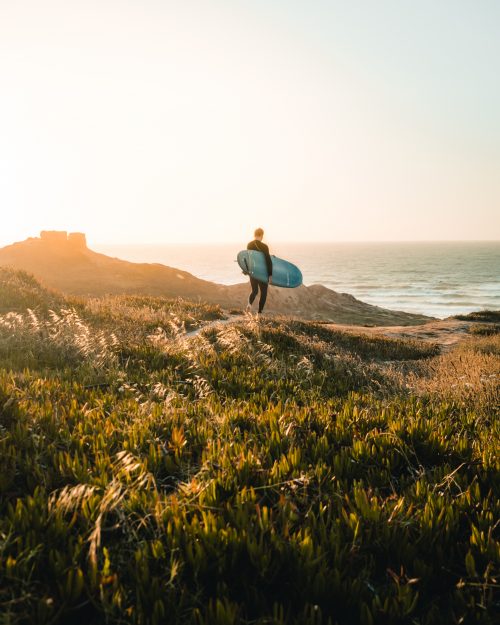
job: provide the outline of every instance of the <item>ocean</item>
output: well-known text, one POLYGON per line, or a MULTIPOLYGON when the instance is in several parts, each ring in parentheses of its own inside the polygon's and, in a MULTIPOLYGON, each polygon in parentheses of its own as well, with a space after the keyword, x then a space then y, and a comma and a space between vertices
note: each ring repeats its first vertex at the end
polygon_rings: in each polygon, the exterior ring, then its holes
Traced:
MULTIPOLYGON (((339 292, 349 293, 362 301, 391 309, 425 314, 442 318, 457 314, 486 309, 500 309, 500 242, 343 243, 277 243, 269 242, 271 253, 291 261, 301 268, 305 285, 319 283, 339 292)), ((234 284, 246 280, 235 261, 237 252, 246 247, 246 242, 233 244, 209 245, 93 245, 92 249, 106 254, 135 262, 155 262, 185 270, 198 277, 222 284, 234 284)))

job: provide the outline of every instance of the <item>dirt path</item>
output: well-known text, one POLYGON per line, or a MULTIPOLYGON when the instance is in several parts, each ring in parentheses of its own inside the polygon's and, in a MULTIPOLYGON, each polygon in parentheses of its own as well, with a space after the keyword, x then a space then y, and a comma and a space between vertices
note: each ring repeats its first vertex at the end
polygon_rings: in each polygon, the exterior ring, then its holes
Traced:
POLYGON ((226 319, 222 319, 208 322, 197 328, 186 333, 184 336, 189 338, 193 337, 197 335, 202 331, 208 328, 222 326, 231 324, 246 320, 246 316, 241 314, 242 315, 232 315, 226 319))
POLYGON ((333 329, 343 330, 357 334, 374 335, 382 335, 390 338, 409 339, 415 339, 433 343, 438 345, 442 351, 447 351, 466 337, 472 322, 453 319, 446 319, 430 322, 422 325, 412 326, 365 327, 335 324, 327 324, 333 329))
MULTIPOLYGON (((420 340, 436 344, 440 347, 442 351, 447 351, 466 337, 472 322, 453 319, 448 319, 429 322, 423 325, 409 326, 387 326, 367 327, 354 325, 332 324, 326 324, 327 327, 356 334, 373 335, 382 335, 390 338, 411 339, 420 340)), ((229 325, 243 321, 248 317, 243 314, 231 315, 226 319, 208 322, 196 329, 186 333, 185 337, 194 337, 207 328, 229 325)), ((270 320, 272 314, 265 317, 270 320)))

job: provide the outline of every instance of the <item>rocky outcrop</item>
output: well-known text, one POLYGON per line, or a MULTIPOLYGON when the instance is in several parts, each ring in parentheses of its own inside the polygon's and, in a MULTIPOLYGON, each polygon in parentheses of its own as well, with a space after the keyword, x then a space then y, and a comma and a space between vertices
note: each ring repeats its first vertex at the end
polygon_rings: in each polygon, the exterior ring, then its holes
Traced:
POLYGON ((78 249, 87 249, 86 236, 84 233, 77 232, 73 232, 68 234, 68 244, 72 247, 78 249))
MULTIPOLYGON (((54 246, 65 245, 67 242, 67 231, 44 231, 46 230, 40 232, 40 240, 44 243, 48 245, 54 246)), ((35 238, 31 240, 36 240, 35 238)))
MULTIPOLYGON (((99 296, 107 294, 141 294, 174 297, 181 297, 218 304, 225 308, 244 308, 249 290, 248 283, 226 286, 200 279, 187 272, 159 264, 133 263, 94 252, 87 247, 84 234, 53 231, 43 231, 41 236, 0 248, 0 265, 24 270, 33 274, 46 285, 72 295, 99 296)), ((362 302, 348 294, 335 292, 321 285, 303 286, 296 289, 286 289, 270 287, 266 311, 298 316, 309 319, 364 325, 413 325, 429 321, 429 317, 385 309, 362 302)))
MULTIPOLYGON (((66 231, 41 231, 39 240, 44 244, 51 247, 56 247, 67 246, 72 249, 87 249, 86 236, 84 233, 76 232, 67 233, 66 231)), ((29 241, 36 241, 36 238, 33 238, 29 241)))

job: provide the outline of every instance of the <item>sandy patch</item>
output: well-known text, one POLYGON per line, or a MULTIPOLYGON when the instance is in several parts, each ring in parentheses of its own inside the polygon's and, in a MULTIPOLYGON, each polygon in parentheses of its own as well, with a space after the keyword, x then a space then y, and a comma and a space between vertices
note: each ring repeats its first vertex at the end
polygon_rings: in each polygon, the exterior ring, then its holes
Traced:
POLYGON ((357 334, 386 336, 386 337, 398 339, 412 339, 421 340, 439 345, 443 351, 447 351, 456 344, 463 340, 467 335, 472 322, 453 319, 446 319, 444 320, 432 321, 423 325, 409 326, 365 327, 337 324, 328 324, 327 327, 350 332, 357 334))

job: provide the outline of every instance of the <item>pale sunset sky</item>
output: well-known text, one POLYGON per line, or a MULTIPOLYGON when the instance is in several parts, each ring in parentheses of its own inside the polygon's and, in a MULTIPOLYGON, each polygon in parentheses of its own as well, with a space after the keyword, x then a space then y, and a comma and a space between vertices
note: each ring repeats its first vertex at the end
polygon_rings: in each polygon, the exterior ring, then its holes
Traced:
POLYGON ((42 228, 86 232, 90 243, 230 242, 248 240, 255 227, 262 226, 269 241, 500 240, 500 2, 496 0, 178 0, 0 0, 0 246, 37 235, 42 228))

